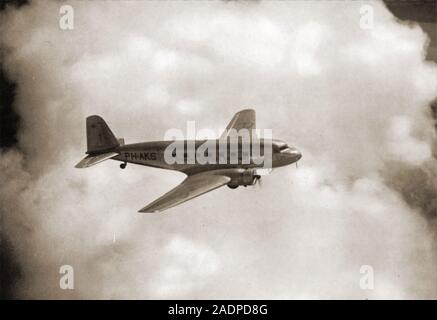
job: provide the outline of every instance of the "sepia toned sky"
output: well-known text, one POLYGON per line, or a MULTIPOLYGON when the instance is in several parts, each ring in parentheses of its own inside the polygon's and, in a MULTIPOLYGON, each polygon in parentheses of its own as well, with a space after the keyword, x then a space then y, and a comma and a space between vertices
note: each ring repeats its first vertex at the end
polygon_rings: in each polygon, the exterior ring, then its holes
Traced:
POLYGON ((18 9, 10 8, 1 14, 0 29, 4 69, 17 84, 15 107, 21 118, 17 147, 0 154, 0 197, 3 231, 13 244, 21 275, 14 287, 14 295, 21 298, 246 299, 333 299, 433 298, 437 297, 436 172, 435 132, 429 104, 437 95, 437 69, 434 62, 425 61, 428 37, 418 24, 398 21, 379 1, 212 2, 66 1, 74 10, 74 30, 62 30, 59 26, 61 2, 35 1, 18 9), (219 135, 235 112, 248 106, 257 110, 257 127, 273 129, 274 138, 283 139, 303 152, 298 167, 279 168, 263 179, 263 186, 217 190, 160 214, 141 214, 136 211, 179 183, 185 177, 180 173, 132 165, 120 171, 118 162, 108 161, 83 171, 73 167, 85 155, 85 118, 95 113, 103 117, 116 135, 128 143, 162 139, 169 128, 185 129, 187 120, 196 120, 196 129, 211 129, 219 135), (74 290, 59 289, 59 267, 70 264, 74 269, 74 290), (360 289, 360 267, 369 264, 374 269, 374 290, 360 289), (370 5, 374 13, 373 28, 360 28, 362 5, 370 5))

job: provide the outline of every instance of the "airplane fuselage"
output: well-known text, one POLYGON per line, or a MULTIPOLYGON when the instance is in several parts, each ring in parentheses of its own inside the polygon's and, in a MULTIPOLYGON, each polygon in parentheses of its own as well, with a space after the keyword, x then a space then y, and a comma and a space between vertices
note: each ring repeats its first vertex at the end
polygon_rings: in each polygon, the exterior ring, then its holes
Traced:
POLYGON ((218 170, 241 169, 265 168, 265 165, 260 158, 264 157, 264 151, 267 155, 266 143, 271 145, 271 168, 281 167, 295 162, 299 160, 301 156, 299 151, 295 148, 289 147, 283 142, 279 140, 266 140, 260 139, 259 146, 257 153, 251 143, 246 151, 240 144, 235 144, 230 141, 222 142, 218 140, 191 140, 179 141, 182 145, 181 154, 179 154, 179 148, 171 154, 176 161, 168 161, 170 146, 175 141, 155 141, 122 145, 113 151, 120 154, 111 159, 126 163, 130 163, 164 169, 175 170, 190 175, 206 171, 218 170), (208 149, 209 154, 201 159, 198 155, 199 149, 205 143, 210 146, 215 146, 208 149), (286 147, 281 150, 281 145, 286 147), (189 156, 192 151, 192 157, 189 156), (179 161, 176 160, 178 156, 179 161), (205 164, 205 157, 207 160, 205 164))

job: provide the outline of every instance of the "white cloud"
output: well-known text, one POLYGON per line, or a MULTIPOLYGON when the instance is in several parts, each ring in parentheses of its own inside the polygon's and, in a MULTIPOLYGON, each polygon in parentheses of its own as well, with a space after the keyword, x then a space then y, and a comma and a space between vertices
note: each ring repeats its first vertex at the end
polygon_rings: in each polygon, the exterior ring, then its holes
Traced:
POLYGON ((410 118, 403 116, 395 116, 390 120, 387 135, 388 148, 391 154, 394 159, 416 165, 420 165, 431 158, 431 146, 427 143, 411 136, 412 124, 410 118))
POLYGON ((203 245, 198 245, 191 241, 179 236, 174 236, 164 248, 164 252, 159 264, 157 275, 150 288, 152 297, 163 298, 180 298, 196 290, 203 290, 205 286, 209 284, 208 279, 219 271, 220 261, 215 252, 203 245))

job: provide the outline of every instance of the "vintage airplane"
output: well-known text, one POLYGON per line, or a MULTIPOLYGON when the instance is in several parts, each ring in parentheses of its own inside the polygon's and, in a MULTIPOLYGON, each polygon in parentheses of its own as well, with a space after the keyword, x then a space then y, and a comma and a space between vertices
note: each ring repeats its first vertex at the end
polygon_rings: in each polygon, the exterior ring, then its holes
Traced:
MULTIPOLYGON (((239 186, 255 185, 261 177, 261 172, 266 172, 264 164, 254 160, 253 151, 249 155, 249 161, 243 161, 242 142, 241 138, 236 140, 230 138, 230 132, 237 132, 246 129, 251 131, 255 129, 255 111, 251 109, 245 109, 235 114, 220 138, 216 140, 208 140, 180 141, 186 147, 191 143, 197 151, 206 142, 216 142, 217 150, 215 157, 219 158, 223 149, 219 149, 219 144, 224 142, 226 151, 224 157, 229 160, 234 146, 237 142, 240 147, 237 152, 237 163, 231 163, 232 161, 213 161, 209 163, 200 163, 196 158, 194 163, 182 162, 168 163, 166 150, 174 141, 158 141, 129 144, 124 144, 124 139, 117 139, 102 118, 96 115, 87 117, 86 122, 87 146, 87 156, 74 167, 79 168, 86 168, 108 159, 117 160, 123 162, 120 166, 123 170, 127 163, 131 163, 165 169, 177 170, 186 174, 186 179, 176 187, 142 209, 138 212, 156 212, 165 210, 225 185, 233 189, 239 186)), ((271 157, 271 169, 291 164, 298 161, 301 157, 301 153, 296 148, 289 146, 281 140, 259 138, 255 141, 260 145, 259 156, 263 157, 268 143, 271 157)), ((249 142, 251 151, 255 142, 252 137, 249 142)), ((182 157, 186 160, 187 156, 186 148, 182 157)), ((171 155, 176 156, 174 150, 171 155)))

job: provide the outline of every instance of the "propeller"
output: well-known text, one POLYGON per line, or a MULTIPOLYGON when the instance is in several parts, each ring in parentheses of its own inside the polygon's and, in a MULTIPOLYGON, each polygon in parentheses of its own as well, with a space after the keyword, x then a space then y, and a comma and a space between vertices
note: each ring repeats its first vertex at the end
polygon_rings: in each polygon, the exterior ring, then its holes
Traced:
POLYGON ((267 168, 267 169, 262 168, 260 169, 256 169, 254 172, 254 177, 255 179, 254 184, 257 184, 258 182, 259 187, 262 187, 262 180, 261 178, 262 176, 270 174, 272 170, 271 168, 267 168))
POLYGON ((254 185, 258 183, 259 187, 262 187, 262 182, 261 177, 260 175, 256 175, 254 176, 255 182, 254 180, 254 185))

